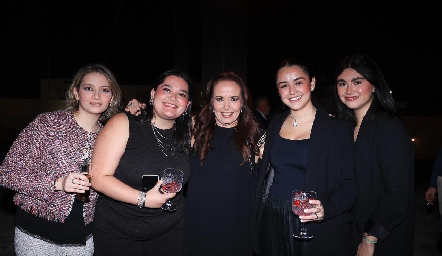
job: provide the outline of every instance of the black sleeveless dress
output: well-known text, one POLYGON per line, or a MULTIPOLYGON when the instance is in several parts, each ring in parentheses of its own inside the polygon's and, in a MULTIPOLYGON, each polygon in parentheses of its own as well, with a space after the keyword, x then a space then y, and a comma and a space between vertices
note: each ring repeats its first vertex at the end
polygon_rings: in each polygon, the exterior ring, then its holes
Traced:
POLYGON ((243 256, 252 255, 250 222, 251 224, 251 201, 252 181, 249 162, 240 167, 242 156, 232 143, 231 134, 234 128, 224 128, 216 126, 211 144, 214 148, 209 151, 207 159, 200 165, 197 155, 191 156, 191 176, 188 188, 186 213, 184 223, 184 232, 183 255, 190 256, 223 255, 236 256, 243 256))
MULTIPOLYGON (((94 230, 99 229, 99 233, 108 236, 137 241, 145 241, 160 238, 163 234, 180 227, 176 225, 181 222, 184 215, 186 203, 182 191, 171 200, 177 205, 177 211, 173 213, 169 213, 164 211, 159 208, 139 208, 135 205, 129 204, 114 200, 104 195, 100 194, 97 202, 94 223, 94 230)), ((188 182, 190 171, 189 156, 183 153, 175 152, 173 155, 165 156, 158 145, 153 133, 150 121, 140 124, 134 121, 133 116, 129 115, 129 137, 125 151, 115 172, 114 176, 126 184, 138 190, 142 190, 142 175, 147 174, 155 174, 161 176, 164 169, 170 167, 178 168, 184 172, 184 183, 188 182)), ((173 130, 161 130, 161 133, 168 136, 172 136, 173 130)), ((170 246, 174 246, 174 243, 181 243, 181 241, 171 241, 170 246)), ((96 235, 94 231, 94 239, 96 235)))

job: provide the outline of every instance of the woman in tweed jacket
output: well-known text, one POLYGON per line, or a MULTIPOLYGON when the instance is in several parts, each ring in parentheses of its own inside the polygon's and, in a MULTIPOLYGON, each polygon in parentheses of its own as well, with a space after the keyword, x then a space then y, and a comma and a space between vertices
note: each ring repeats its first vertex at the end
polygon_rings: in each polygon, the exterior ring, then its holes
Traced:
POLYGON ((36 255, 93 255, 94 249, 91 228, 97 196, 97 192, 91 191, 89 203, 82 203, 75 200, 75 195, 89 189, 91 182, 78 170, 79 163, 89 163, 95 140, 102 127, 102 122, 118 111, 122 93, 114 76, 108 68, 100 64, 93 64, 82 67, 75 75, 72 83, 66 94, 65 109, 57 111, 40 114, 25 128, 21 132, 12 145, 0 168, 0 185, 15 191, 14 202, 17 207, 15 219, 15 250, 17 255, 28 255, 32 253, 36 255))

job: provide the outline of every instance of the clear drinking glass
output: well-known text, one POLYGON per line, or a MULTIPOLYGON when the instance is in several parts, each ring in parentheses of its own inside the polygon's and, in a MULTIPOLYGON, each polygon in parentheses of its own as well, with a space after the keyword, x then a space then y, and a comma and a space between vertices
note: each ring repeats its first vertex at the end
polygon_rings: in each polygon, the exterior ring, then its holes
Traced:
MULTIPOLYGON (((308 200, 315 200, 317 197, 317 193, 313 191, 296 190, 292 192, 292 210, 295 215, 302 216, 310 215, 313 213, 305 213, 303 209, 307 209, 315 207, 315 205, 311 205, 308 200)), ((308 234, 304 222, 300 222, 300 232, 299 234, 295 234, 293 235, 295 239, 302 241, 307 241, 312 239, 313 235, 308 234)))
MULTIPOLYGON (((180 191, 182 187, 184 175, 182 171, 174 168, 168 168, 163 171, 161 190, 162 191, 166 193, 176 193, 180 191)), ((176 205, 173 204, 169 198, 161 207, 161 209, 168 212, 173 212, 177 210, 176 205)))

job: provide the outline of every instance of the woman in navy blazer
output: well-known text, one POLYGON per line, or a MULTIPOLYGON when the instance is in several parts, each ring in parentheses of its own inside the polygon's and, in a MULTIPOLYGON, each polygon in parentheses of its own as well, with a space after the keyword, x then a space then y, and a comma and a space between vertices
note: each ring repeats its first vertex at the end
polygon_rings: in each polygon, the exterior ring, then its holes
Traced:
POLYGON ((356 173, 359 183, 359 191, 357 200, 351 212, 355 219, 352 228, 351 255, 394 255, 409 256, 413 255, 414 193, 414 148, 406 128, 402 123, 395 109, 394 100, 384 77, 375 62, 369 56, 357 54, 343 59, 336 69, 336 92, 339 116, 354 123, 354 137, 355 143, 354 152, 356 173))
POLYGON ((349 212, 357 196, 358 188, 353 163, 353 128, 350 122, 330 116, 322 107, 311 100, 311 93, 315 87, 316 81, 305 65, 296 62, 292 59, 287 59, 280 64, 277 74, 277 88, 282 101, 286 104, 289 109, 273 118, 268 128, 262 158, 258 164, 258 170, 257 177, 258 181, 257 194, 255 205, 256 209, 254 251, 261 256, 270 255, 280 256, 289 255, 347 255, 351 217, 349 212), (298 217, 291 211, 291 192, 296 189, 301 189, 317 192, 318 200, 310 200, 316 207, 305 211, 312 215, 298 217), (292 235, 299 232, 299 224, 300 218, 306 225, 308 232, 314 236, 311 241, 296 241, 292 235))

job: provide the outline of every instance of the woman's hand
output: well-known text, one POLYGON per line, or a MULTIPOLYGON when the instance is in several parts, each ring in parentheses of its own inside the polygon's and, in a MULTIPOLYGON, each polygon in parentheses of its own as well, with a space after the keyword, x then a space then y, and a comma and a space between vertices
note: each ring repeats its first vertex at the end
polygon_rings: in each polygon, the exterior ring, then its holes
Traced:
POLYGON ((320 200, 309 200, 309 202, 310 204, 316 206, 308 209, 305 209, 304 212, 308 213, 311 215, 303 216, 299 216, 301 222, 319 221, 324 219, 324 208, 321 203, 320 200))
POLYGON ((437 189, 433 187, 429 186, 425 194, 425 199, 427 202, 427 206, 431 204, 432 205, 433 205, 436 198, 435 196, 437 192, 437 189))
POLYGON ((146 192, 146 196, 145 207, 152 208, 160 208, 167 200, 172 198, 176 196, 177 193, 165 193, 161 191, 161 188, 162 180, 159 180, 154 187, 146 192))
MULTIPOLYGON (((371 243, 364 238, 366 237, 362 237, 362 240, 358 247, 357 254, 357 256, 373 256, 374 254, 375 248, 375 244, 373 243, 371 243)), ((377 241, 377 239, 375 237, 371 236, 367 237, 372 241, 377 241)))
POLYGON ((129 100, 127 107, 126 105, 125 111, 129 112, 133 115, 137 116, 141 113, 141 109, 143 109, 147 106, 146 105, 145 103, 140 103, 138 100, 134 99, 130 101, 129 100))
POLYGON ((91 185, 88 178, 84 175, 84 174, 72 172, 74 173, 70 173, 68 176, 58 179, 58 180, 55 185, 56 185, 56 190, 62 190, 68 193, 84 193, 86 189, 87 191, 91 185), (59 184, 61 185, 61 189, 58 188, 60 188, 59 184))

